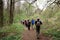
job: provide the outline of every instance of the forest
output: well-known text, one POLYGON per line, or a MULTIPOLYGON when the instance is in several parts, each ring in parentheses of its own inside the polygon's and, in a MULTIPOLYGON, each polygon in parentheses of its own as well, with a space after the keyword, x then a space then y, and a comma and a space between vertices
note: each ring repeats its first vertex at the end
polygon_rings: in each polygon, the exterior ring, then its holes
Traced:
POLYGON ((21 23, 22 20, 28 20, 28 18, 31 22, 32 18, 35 20, 38 18, 40 18, 42 20, 43 24, 41 25, 40 32, 41 33, 40 36, 41 39, 38 40, 60 40, 60 0, 0 0, 0 40, 36 40, 36 38, 35 33, 36 35, 35 30, 36 28, 34 24, 34 30, 32 30, 28 31, 26 27, 22 24, 21 23))

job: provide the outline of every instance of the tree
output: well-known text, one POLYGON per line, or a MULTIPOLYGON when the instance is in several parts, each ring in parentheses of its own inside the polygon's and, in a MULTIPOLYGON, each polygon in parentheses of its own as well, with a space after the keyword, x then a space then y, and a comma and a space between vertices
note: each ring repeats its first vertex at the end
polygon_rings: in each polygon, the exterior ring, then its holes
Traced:
POLYGON ((27 15, 30 16, 32 15, 32 8, 33 8, 32 4, 33 4, 38 0, 31 0, 31 2, 28 0, 24 0, 28 3, 28 7, 26 8, 27 12, 27 15))
POLYGON ((7 8, 8 12, 9 10, 10 3, 9 2, 11 1, 7 0, 7 8))
POLYGON ((13 18, 14 8, 15 0, 10 0, 10 14, 9 23, 12 24, 13 22, 13 18))
POLYGON ((4 26, 3 25, 3 0, 0 0, 0 27, 4 26))
MULTIPOLYGON (((55 0, 51 3, 50 4, 49 6, 53 4, 56 4, 59 8, 60 6, 60 0, 55 0)), ((51 2, 53 0, 48 0, 47 3, 51 2)))
POLYGON ((9 24, 9 17, 10 5, 10 0, 7 0, 7 18, 8 16, 7 24, 9 24))

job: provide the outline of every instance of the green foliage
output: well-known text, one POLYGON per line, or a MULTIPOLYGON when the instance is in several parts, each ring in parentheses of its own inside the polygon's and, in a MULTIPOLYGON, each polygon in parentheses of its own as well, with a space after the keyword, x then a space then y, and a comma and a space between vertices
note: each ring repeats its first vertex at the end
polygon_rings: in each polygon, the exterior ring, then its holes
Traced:
POLYGON ((3 16, 4 14, 3 22, 4 20, 4 25, 8 25, 9 16, 9 12, 8 14, 7 9, 4 9, 4 13, 3 16))
POLYGON ((46 36, 50 36, 50 34, 53 39, 54 40, 60 40, 60 15, 59 17, 60 13, 60 8, 56 6, 52 9, 50 8, 48 8, 43 12, 42 13, 40 16, 42 17, 43 21, 43 25, 41 27, 41 32, 45 33, 46 36))
POLYGON ((22 40, 22 33, 24 29, 23 25, 19 23, 13 23, 12 25, 4 27, 1 29, 0 28, 0 33, 7 33, 3 35, 5 35, 5 36, 1 38, 0 39, 1 40, 22 40), (9 35, 6 35, 7 34, 9 35))
POLYGON ((1 38, 1 40, 22 40, 21 34, 18 33, 14 35, 11 35, 1 38))

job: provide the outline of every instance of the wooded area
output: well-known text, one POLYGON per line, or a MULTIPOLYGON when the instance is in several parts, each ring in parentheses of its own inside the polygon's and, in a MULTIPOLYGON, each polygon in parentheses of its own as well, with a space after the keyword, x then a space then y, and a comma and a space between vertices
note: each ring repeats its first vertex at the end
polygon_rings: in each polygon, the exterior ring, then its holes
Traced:
MULTIPOLYGON (((30 20, 33 18, 36 20, 39 17, 43 21, 43 24, 41 28, 41 32, 48 36, 50 35, 52 35, 53 40, 60 40, 60 0, 47 0, 47 1, 45 1, 45 4, 43 3, 41 5, 43 5, 40 10, 40 7, 39 7, 40 5, 39 6, 37 2, 40 2, 41 0, 6 0, 4 1, 4 0, 0 0, 0 35, 4 35, 0 37, 0 39, 1 39, 3 40, 7 38, 7 35, 10 35, 10 33, 14 34, 14 36, 17 36, 16 38, 16 40, 18 40, 18 38, 21 38, 21 39, 19 39, 19 40, 22 40, 22 38, 19 36, 18 35, 21 35, 24 30, 24 26, 20 23, 21 20, 31 19, 30 20), (8 34, 6 35, 6 33, 8 34), (15 33, 17 34, 15 35, 15 33), (5 37, 4 39, 3 37, 5 37), (5 35, 5 36, 4 36, 5 35), (6 36, 6 37, 5 36, 6 36)), ((9 40, 11 38, 11 40, 14 40, 11 36, 13 36, 12 34, 9 39, 6 39, 9 40)), ((43 1, 42 1, 43 2, 43 1)), ((9 37, 9 36, 8 37, 9 37)))

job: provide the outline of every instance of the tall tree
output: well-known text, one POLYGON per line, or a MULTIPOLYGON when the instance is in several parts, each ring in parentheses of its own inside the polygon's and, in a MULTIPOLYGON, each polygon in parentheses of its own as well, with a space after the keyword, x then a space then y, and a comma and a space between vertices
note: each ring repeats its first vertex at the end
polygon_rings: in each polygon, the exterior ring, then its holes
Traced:
POLYGON ((7 18, 8 16, 7 24, 9 24, 9 17, 10 5, 10 0, 7 0, 7 18))
POLYGON ((4 26, 3 25, 3 0, 0 0, 0 27, 4 26))
POLYGON ((9 2, 11 1, 7 0, 7 10, 9 10, 9 5, 10 3, 9 2))
POLYGON ((32 6, 33 8, 32 4, 33 4, 38 0, 31 0, 31 3, 30 0, 24 0, 28 3, 28 7, 26 8, 28 16, 31 16, 32 12, 32 6))
POLYGON ((15 0, 10 0, 10 16, 9 23, 12 24, 13 22, 13 18, 14 8, 15 0))

